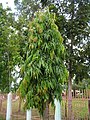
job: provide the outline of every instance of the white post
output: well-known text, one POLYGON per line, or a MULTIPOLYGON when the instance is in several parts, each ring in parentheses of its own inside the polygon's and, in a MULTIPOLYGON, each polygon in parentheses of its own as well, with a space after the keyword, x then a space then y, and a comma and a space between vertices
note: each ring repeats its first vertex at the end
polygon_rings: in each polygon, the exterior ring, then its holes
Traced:
POLYGON ((12 102, 12 95, 11 91, 8 95, 7 100, 7 111, 6 116, 6 120, 11 120, 11 116, 12 108, 11 110, 12 102))
POLYGON ((29 110, 27 110, 26 115, 26 120, 31 120, 31 109, 29 110))
POLYGON ((54 101, 55 105, 55 120, 61 120, 61 106, 59 100, 55 99, 54 101))

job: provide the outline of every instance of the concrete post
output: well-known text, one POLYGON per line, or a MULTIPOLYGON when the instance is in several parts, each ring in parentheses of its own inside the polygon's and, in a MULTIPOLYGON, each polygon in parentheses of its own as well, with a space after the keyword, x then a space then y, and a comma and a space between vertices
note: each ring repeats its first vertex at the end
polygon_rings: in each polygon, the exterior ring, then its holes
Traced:
POLYGON ((61 120, 61 106, 59 100, 55 99, 54 101, 55 105, 55 120, 61 120))
POLYGON ((11 116, 12 108, 12 93, 10 91, 7 98, 7 111, 6 116, 6 120, 11 120, 11 116))
POLYGON ((26 113, 26 120, 31 120, 31 109, 29 110, 27 110, 26 113))

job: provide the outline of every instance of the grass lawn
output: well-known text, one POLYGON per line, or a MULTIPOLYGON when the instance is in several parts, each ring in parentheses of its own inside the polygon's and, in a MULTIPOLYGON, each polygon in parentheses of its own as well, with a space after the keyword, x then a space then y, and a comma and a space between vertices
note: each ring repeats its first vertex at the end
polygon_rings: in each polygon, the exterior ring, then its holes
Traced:
MULTIPOLYGON (((79 118, 83 119, 89 116, 87 115, 89 114, 88 111, 88 100, 84 99, 73 99, 72 102, 72 109, 73 115, 75 118, 79 118)), ((64 99, 61 104, 62 110, 62 116, 65 116, 65 105, 66 101, 64 99)), ((67 107, 68 109, 68 106, 67 107)))
MULTIPOLYGON (((81 99, 73 99, 72 104, 72 106, 73 116, 79 120, 82 119, 86 118, 88 115, 88 102, 85 98, 85 100, 81 99)), ((24 105, 21 106, 21 110, 22 111, 18 112, 19 100, 15 101, 13 101, 12 104, 12 117, 13 119, 11 120, 25 120, 26 114, 26 112, 24 111, 22 106, 24 105)), ((61 103, 62 117, 63 119, 65 116, 65 106, 66 100, 63 100, 61 103)), ((37 117, 40 117, 38 111, 35 109, 33 109, 32 112, 32 118, 38 118, 35 120, 41 120, 37 117)), ((54 110, 54 108, 50 106, 50 110, 51 120, 53 120, 54 110)), ((2 110, 6 111, 6 101, 3 101, 3 105, 2 103, 3 109, 2 110)), ((1 117, 0 120, 3 120, 1 117)), ((5 118, 5 114, 3 117, 5 118)))

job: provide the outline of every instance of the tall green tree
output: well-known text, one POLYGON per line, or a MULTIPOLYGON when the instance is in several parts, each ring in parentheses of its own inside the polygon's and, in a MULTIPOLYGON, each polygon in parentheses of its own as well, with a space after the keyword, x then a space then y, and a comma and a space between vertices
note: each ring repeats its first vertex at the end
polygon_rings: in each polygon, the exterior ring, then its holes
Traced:
POLYGON ((13 14, 12 14, 10 9, 9 8, 5 9, 4 9, 2 5, 0 3, 0 90, 3 92, 9 92, 10 90, 11 84, 13 79, 12 72, 14 68, 14 66, 18 63, 15 61, 18 61, 19 57, 18 59, 19 52, 18 54, 18 49, 19 47, 17 43, 18 43, 16 32, 14 26, 14 19, 13 14))
POLYGON ((28 26, 30 19, 31 21, 33 17, 35 12, 38 11, 38 10, 40 7, 39 3, 41 2, 34 0, 25 0, 24 2, 24 0, 20 2, 20 0, 14 0, 14 1, 17 11, 15 14, 16 14, 17 18, 16 28, 18 32, 17 34, 19 39, 20 51, 20 55, 23 61, 24 62, 26 58, 26 53, 25 49, 24 49, 27 42, 28 36, 28 26))
MULTIPOLYGON (((31 2, 27 0, 28 1, 25 1, 23 0, 21 6, 23 6, 22 9, 23 12, 21 13, 26 13, 24 14, 28 17, 23 16, 23 17, 26 21, 27 18, 30 19, 31 19, 34 14, 34 12, 38 10, 38 8, 44 8, 45 6, 49 6, 50 11, 56 13, 56 23, 58 27, 60 32, 64 39, 65 46, 68 52, 67 59, 68 60, 66 60, 69 71, 73 71, 72 72, 71 78, 75 77, 75 80, 77 83, 85 77, 84 74, 83 77, 80 77, 82 69, 82 66, 83 64, 89 57, 87 59, 86 55, 83 54, 85 50, 84 47, 86 43, 86 47, 89 43, 89 29, 90 11, 90 4, 89 0, 83 1, 85 0, 78 0, 74 1, 64 0, 65 1, 59 0, 41 0, 42 5, 41 5, 39 0, 38 1, 34 0, 31 2), (80 67, 81 65, 79 72, 78 71, 78 63, 80 67), (73 40, 71 40, 71 39, 71 34, 73 38, 73 40), (72 67, 70 68, 71 65, 69 65, 69 63, 72 64, 72 67), (27 12, 30 11, 32 12, 27 12), (71 61, 69 60, 72 59, 71 61), (77 68, 77 72, 76 70, 77 68), (35 8, 37 9, 34 9, 35 8)), ((89 78, 88 71, 87 73, 86 70, 87 68, 84 70, 83 71, 86 72, 87 78, 88 76, 89 78)), ((15 0, 16 3, 18 3, 18 0, 15 0)), ((87 47, 88 49, 90 48, 88 47, 87 47)), ((85 66, 87 65, 85 64, 84 64, 85 66)))
POLYGON ((89 24, 90 20, 90 1, 88 0, 71 0, 73 1, 67 0, 63 0, 65 1, 59 0, 51 0, 53 1, 47 0, 43 0, 45 1, 40 1, 43 3, 43 7, 48 6, 49 6, 51 12, 55 12, 57 18, 56 23, 59 28, 64 39, 65 46, 68 52, 66 60, 66 62, 69 72, 68 89, 69 100, 68 103, 69 103, 68 108, 69 111, 68 112, 70 116, 69 120, 70 118, 71 120, 72 113, 71 115, 72 107, 71 103, 72 101, 72 92, 71 94, 72 86, 72 80, 74 80, 77 84, 80 80, 81 82, 84 78, 87 79, 90 77, 90 72, 89 74, 90 69, 89 64, 88 64, 90 60, 90 56, 88 53, 89 49, 88 45, 90 42, 89 38, 90 26, 89 24))
MULTIPOLYGON (((69 72, 69 78, 68 82, 69 94, 70 101, 69 102, 69 110, 73 111, 71 109, 72 106, 71 105, 72 98, 71 94, 72 84, 72 80, 74 80, 77 84, 84 79, 88 79, 90 76, 90 72, 89 74, 90 68, 89 62, 90 60, 89 49, 88 45, 90 44, 89 36, 90 30, 90 24, 89 26, 90 18, 90 1, 88 0, 71 0, 73 1, 67 0, 41 0, 42 5, 40 4, 39 6, 42 8, 49 6, 50 12, 52 12, 56 13, 56 19, 55 23, 56 23, 60 32, 64 39, 64 42, 66 49, 68 52, 66 60, 66 64, 68 68, 69 72)), ((34 4, 34 2, 38 5, 39 2, 38 1, 33 1, 32 7, 31 6, 28 2, 28 8, 32 8, 34 4)), ((70 113, 70 118, 71 116, 71 115, 70 111, 67 113, 70 113)), ((26 13, 27 17, 29 13, 28 14, 26 13)), ((26 2, 24 1, 23 1, 24 3, 26 2)))
MULTIPOLYGON (((27 0, 20 2, 20 0, 14 0, 14 2, 16 7, 17 13, 16 11, 15 16, 17 16, 16 24, 15 26, 18 32, 17 33, 18 38, 20 47, 20 56, 22 60, 20 61, 19 68, 21 68, 21 66, 24 62, 26 59, 26 51, 25 47, 27 43, 28 37, 28 31, 29 27, 28 26, 30 19, 31 21, 34 16, 34 13, 40 8, 40 4, 39 6, 40 1, 31 0, 27 0)), ((23 78, 23 76, 24 75, 20 74, 20 77, 23 78)))
POLYGON ((18 13, 18 15, 22 15, 26 18, 25 19, 31 20, 29 19, 33 19, 31 18, 33 17, 35 12, 42 7, 40 5, 40 0, 22 0, 20 3, 20 0, 14 0, 14 2, 16 6, 18 13))
POLYGON ((48 114, 44 114, 47 112, 48 113, 47 109, 45 109, 48 105, 49 103, 53 103, 54 105, 54 100, 55 98, 61 100, 62 86, 63 82, 67 79, 68 75, 68 73, 65 67, 64 63, 64 59, 65 49, 63 45, 63 39, 59 33, 57 25, 55 24, 55 20, 54 15, 52 15, 47 11, 45 12, 40 12, 36 13, 36 17, 29 23, 29 28, 28 39, 26 47, 27 54, 25 62, 22 68, 23 74, 24 74, 24 78, 19 87, 18 92, 21 98, 26 100, 25 105, 26 110, 34 107, 38 109, 41 115, 43 115, 43 120, 48 120, 48 114))

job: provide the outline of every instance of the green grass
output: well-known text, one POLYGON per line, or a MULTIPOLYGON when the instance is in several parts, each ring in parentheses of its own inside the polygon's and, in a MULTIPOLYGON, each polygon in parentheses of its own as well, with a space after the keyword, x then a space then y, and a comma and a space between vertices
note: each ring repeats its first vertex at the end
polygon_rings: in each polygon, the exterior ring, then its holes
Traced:
POLYGON ((2 118, 4 117, 0 116, 0 120, 4 120, 6 120, 2 118))
POLYGON ((84 100, 79 101, 73 100, 73 104, 72 105, 74 106, 72 106, 74 114, 78 117, 79 116, 80 118, 84 118, 87 114, 88 116, 88 102, 86 100, 82 101, 84 100))
MULTIPOLYGON (((82 119, 88 116, 88 100, 77 99, 73 99, 72 104, 73 117, 74 115, 75 117, 76 118, 82 118, 82 119)), ((18 101, 12 102, 12 111, 13 115, 15 115, 19 114, 18 115, 18 117, 21 116, 22 118, 22 120, 25 120, 26 113, 25 112, 23 109, 23 107, 21 107, 21 112, 18 114, 18 110, 19 104, 19 99, 18 101)), ((62 117, 66 116, 65 115, 65 106, 66 100, 63 100, 61 103, 62 117)), ((33 109, 32 114, 32 116, 39 116, 39 114, 36 109, 33 109)), ((50 114, 53 115, 54 115, 54 108, 52 107, 50 107, 50 114)), ((6 101, 4 101, 2 105, 4 110, 6 110, 6 101)), ((0 120, 3 120, 1 117, 0 120)), ((16 116, 12 117, 14 118, 16 116)), ((68 106, 67 107, 68 109, 68 106)))
MULTIPOLYGON (((77 99, 73 99, 72 102, 72 108, 73 116, 75 116, 75 118, 82 118, 82 119, 88 116, 88 100, 77 99)), ((66 101, 64 99, 61 104, 62 108, 62 116, 65 116, 65 105, 66 101)), ((67 107, 68 109, 68 106, 67 107)))

